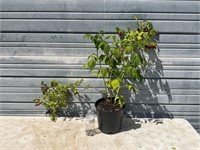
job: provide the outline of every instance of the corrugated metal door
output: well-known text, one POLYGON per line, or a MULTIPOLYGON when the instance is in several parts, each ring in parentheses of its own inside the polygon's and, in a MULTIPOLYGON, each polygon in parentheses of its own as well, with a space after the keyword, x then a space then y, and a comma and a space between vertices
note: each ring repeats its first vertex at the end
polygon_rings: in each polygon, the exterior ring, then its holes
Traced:
MULTIPOLYGON (((102 29, 109 34, 114 33, 116 25, 123 28, 131 27, 136 25, 132 17, 136 16, 140 19, 147 19, 151 21, 160 32, 159 43, 160 49, 159 60, 156 70, 149 70, 144 83, 140 87, 140 94, 136 96, 125 93, 129 99, 126 110, 126 114, 135 117, 178 117, 187 119, 195 129, 199 130, 200 122, 200 51, 200 38, 199 34, 200 30, 199 13, 200 2, 187 0, 100 0, 96 1, 92 0, 42 0, 38 1, 34 0, 1 0, 0 25, 0 40, 1 38, 0 57, 1 76, 0 83, 1 87, 0 110, 0 115, 31 115, 44 114, 44 108, 34 106, 32 99, 40 94, 40 82, 43 80, 47 82, 54 79, 66 82, 81 78, 84 78, 86 84, 90 83, 92 87, 103 87, 102 81, 91 76, 89 70, 82 70, 82 66, 86 60, 88 54, 92 53, 93 45, 88 41, 83 40, 84 33, 95 33, 102 29)), ((82 96, 75 99, 70 108, 71 114, 75 115, 79 115, 92 106, 95 101, 102 96, 93 88, 88 89, 90 90, 80 92, 82 96)))

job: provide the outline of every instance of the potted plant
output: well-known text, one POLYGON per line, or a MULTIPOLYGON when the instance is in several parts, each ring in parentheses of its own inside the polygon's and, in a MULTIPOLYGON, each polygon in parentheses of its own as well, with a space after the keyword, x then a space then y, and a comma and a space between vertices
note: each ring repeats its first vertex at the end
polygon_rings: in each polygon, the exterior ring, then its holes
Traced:
POLYGON ((104 32, 102 31, 94 35, 87 34, 83 37, 90 39, 94 43, 95 47, 95 53, 88 56, 88 61, 84 64, 83 68, 89 68, 93 75, 95 75, 99 78, 102 78, 105 88, 102 92, 104 96, 95 103, 97 114, 99 129, 104 133, 116 133, 120 131, 122 118, 123 114, 123 109, 125 105, 125 100, 123 95, 120 91, 126 87, 129 91, 133 91, 136 95, 138 92, 135 82, 142 82, 143 77, 143 73, 148 63, 148 57, 145 56, 151 50, 158 49, 156 38, 158 31, 154 29, 152 23, 146 20, 139 22, 136 17, 138 28, 132 31, 129 27, 126 31, 117 27, 116 26, 116 31, 118 36, 114 35, 104 36, 104 32), (109 42, 110 38, 112 40, 111 45, 109 42))
POLYGON ((43 105, 47 109, 46 114, 50 114, 49 115, 52 121, 56 121, 58 115, 59 109, 66 109, 68 106, 69 101, 71 100, 73 95, 78 95, 79 93, 77 87, 82 83, 83 79, 82 79, 69 84, 62 84, 61 82, 54 80, 51 81, 48 85, 44 83, 44 81, 41 82, 41 87, 42 95, 35 99, 34 98, 35 106, 43 105))

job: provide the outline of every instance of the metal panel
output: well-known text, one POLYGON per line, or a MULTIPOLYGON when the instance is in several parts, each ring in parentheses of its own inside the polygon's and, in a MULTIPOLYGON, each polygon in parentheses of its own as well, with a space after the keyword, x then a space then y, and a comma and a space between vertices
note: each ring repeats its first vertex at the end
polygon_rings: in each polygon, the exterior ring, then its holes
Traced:
MULTIPOLYGON (((33 69, 29 68, 31 69, 1 69, 2 73, 1 72, 2 77, 11 77, 15 76, 26 77, 38 77, 36 76, 43 77, 77 77, 84 78, 89 77, 91 76, 91 72, 89 70, 75 69, 37 69, 33 69)), ((155 70, 148 70, 144 76, 144 78, 158 78, 162 79, 162 78, 166 79, 171 78, 183 78, 187 79, 196 78, 196 79, 200 77, 200 71, 194 70, 196 71, 188 70, 155 70), (162 71, 162 75, 161 73, 162 71)))
MULTIPOLYGON (((88 33, 97 32, 101 30, 103 30, 106 32, 115 32, 115 27, 119 26, 121 28, 127 28, 127 27, 135 29, 137 27, 136 22, 137 21, 123 20, 46 20, 29 20, 21 19, 23 20, 17 19, 5 19, 1 21, 1 28, 2 32, 8 31, 9 32, 44 32, 44 33, 48 32, 52 33, 56 32, 60 33, 64 32, 75 33, 88 33)), ((152 22, 157 29, 162 33, 199 33, 199 24, 195 21, 159 21, 155 20, 157 21, 152 21, 152 22), (175 28, 176 25, 179 28, 175 28)))
MULTIPOLYGON (((59 56, 21 56, 0 56, 0 60, 2 64, 14 64, 12 63, 21 64, 59 64, 63 64, 78 65, 82 64, 82 65, 86 62, 87 58, 88 57, 77 57, 59 56)), ((165 65, 177 65, 193 66, 191 65, 199 66, 200 60, 200 58, 182 58, 164 57, 160 57, 160 60, 162 60, 162 64, 165 65)))
POLYGON ((139 19, 158 20, 190 20, 192 21, 197 20, 195 21, 199 20, 200 14, 180 13, 136 13, 138 12, 132 13, 133 12, 127 13, 107 13, 101 12, 103 13, 97 12, 88 13, 90 12, 1 12, 1 18, 4 19, 60 19, 64 20, 69 19, 75 20, 79 19, 84 20, 109 20, 128 20, 126 19, 132 20, 133 18, 133 16, 137 16, 139 19))
POLYGON ((160 63, 155 66, 156 70, 149 69, 146 74, 144 82, 137 85, 141 94, 135 95, 123 89, 122 91, 127 99, 127 104, 125 116, 140 117, 178 117, 187 119, 197 131, 199 131, 200 121, 199 117, 200 111, 200 34, 199 25, 200 27, 199 1, 179 0, 100 0, 96 1, 92 0, 61 0, 57 1, 53 0, 44 0, 40 1, 30 0, 0 0, 1 9, 0 16, 0 77, 0 115, 44 115, 46 110, 42 107, 35 107, 32 101, 34 97, 40 95, 40 81, 48 82, 54 79, 64 82, 71 82, 77 79, 84 78, 84 84, 79 88, 81 95, 80 97, 75 97, 68 110, 70 116, 82 116, 88 109, 93 107, 96 99, 101 97, 94 87, 103 90, 103 81, 90 75, 89 70, 82 70, 82 66, 86 61, 87 55, 93 52, 93 44, 88 40, 83 40, 84 33, 95 33, 100 30, 106 30, 106 34, 115 33, 115 27, 118 26, 124 28, 129 27, 136 28, 136 24, 132 17, 137 16, 140 20, 147 19, 153 22, 154 26, 160 31, 159 40, 160 53, 159 54, 160 63), (92 87, 85 91, 83 86, 90 83, 92 87))
MULTIPOLYGON (((150 89, 148 88, 157 89, 159 88, 164 89, 175 89, 173 88, 180 89, 199 89, 200 85, 200 80, 196 79, 172 79, 152 79, 147 79, 143 81, 145 82, 143 83, 138 85, 140 89, 150 89), (149 85, 147 84, 151 82, 152 82, 151 85, 149 85)), ((4 77, 0 79, 0 86, 7 87, 20 87, 18 86, 25 87, 40 87, 40 84, 42 80, 48 83, 49 82, 54 79, 58 80, 64 83, 71 82, 81 78, 68 78, 70 77, 62 78, 50 78, 40 77, 36 78, 26 77, 4 77)), ((104 87, 103 81, 100 79, 93 78, 89 77, 91 78, 84 78, 83 86, 87 85, 87 83, 92 85, 90 86, 100 88, 104 87)))
MULTIPOLYGON (((200 104, 200 99, 199 101, 200 95, 174 95, 170 94, 171 100, 169 98, 166 94, 164 95, 160 94, 156 96, 152 96, 152 94, 139 94, 135 96, 132 92, 132 94, 125 93, 124 96, 128 105, 128 103, 139 104, 161 104, 159 105, 168 104, 176 104, 176 105, 180 104, 196 105, 200 104)), ((0 102, 21 102, 28 103, 33 102, 33 99, 36 98, 42 94, 40 93, 2 93, 4 94, 0 94, 1 99, 0 102)), ((101 98, 102 96, 100 93, 96 92, 93 93, 87 93, 87 95, 88 99, 85 99, 85 93, 80 93, 80 98, 79 96, 75 97, 74 98, 73 102, 80 102, 81 96, 82 98, 81 102, 95 102, 96 100, 101 98)))
MULTIPOLYGON (((34 42, 41 43, 49 42, 51 45, 52 41, 54 43, 72 43, 77 44, 82 43, 86 43, 90 42, 87 40, 83 40, 83 38, 84 34, 72 33, 67 34, 65 33, 55 34, 57 33, 0 33, 0 40, 3 42, 34 42)), ((160 43, 168 43, 172 44, 172 43, 191 44, 195 44, 200 43, 200 35, 194 34, 185 34, 187 35, 181 34, 172 34, 166 33, 168 34, 161 34, 159 35, 159 39, 160 43)))
MULTIPOLYGON (((9 44, 9 47, 4 46, 4 43, 2 43, 2 47, 0 47, 0 52, 2 56, 56 56, 70 56, 68 57, 74 56, 83 57, 88 55, 95 51, 94 48, 88 48, 88 46, 79 48, 76 44, 73 44, 74 47, 67 48, 63 48, 64 44, 60 46, 58 44, 56 48, 49 48, 47 43, 44 47, 37 45, 37 47, 26 47, 24 44, 20 45, 20 47, 13 46, 12 43, 6 43, 9 44)), ((166 45, 166 48, 162 48, 161 46, 159 54, 156 54, 160 57, 164 57, 187 58, 200 58, 200 52, 198 48, 196 48, 200 45, 196 45, 190 48, 181 48, 181 46, 180 45, 180 49, 175 48, 167 47, 169 45, 166 45)), ((56 46, 56 45, 57 44, 53 45, 56 46)))
POLYGON ((83 2, 82 0, 58 0, 60 1, 48 0, 37 1, 33 0, 15 0, 14 4, 12 0, 1 0, 1 3, 2 11, 32 11, 58 11, 83 12, 189 12, 193 13, 199 11, 199 5, 200 3, 197 1, 171 1, 149 0, 122 0, 100 0, 96 1, 92 0, 87 0, 83 2))

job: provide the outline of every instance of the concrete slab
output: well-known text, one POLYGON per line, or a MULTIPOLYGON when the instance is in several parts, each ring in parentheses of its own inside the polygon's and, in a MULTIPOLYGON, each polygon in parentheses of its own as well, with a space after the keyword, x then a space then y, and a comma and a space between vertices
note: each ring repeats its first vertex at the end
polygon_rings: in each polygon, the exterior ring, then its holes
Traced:
POLYGON ((56 123, 50 121, 49 117, 20 117, 0 116, 0 150, 173 150, 200 150, 200 137, 199 135, 186 120, 180 119, 160 119, 156 120, 154 119, 150 120, 144 119, 132 119, 124 118, 121 132, 113 135, 108 135, 101 133, 97 131, 94 136, 90 136, 86 135, 85 131, 85 127, 84 118, 75 118, 63 120, 63 118, 59 118, 56 123))

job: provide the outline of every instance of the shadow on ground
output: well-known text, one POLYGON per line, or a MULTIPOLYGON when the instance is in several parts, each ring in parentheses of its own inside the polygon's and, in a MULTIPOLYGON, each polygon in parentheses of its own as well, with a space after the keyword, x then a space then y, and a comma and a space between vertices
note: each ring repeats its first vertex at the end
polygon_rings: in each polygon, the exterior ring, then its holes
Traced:
POLYGON ((163 123, 162 119, 146 119, 130 118, 123 118, 122 122, 122 126, 120 132, 123 132, 131 130, 136 130, 140 128, 141 128, 142 124, 145 124, 149 122, 154 123, 157 125, 157 124, 161 124, 163 123))

